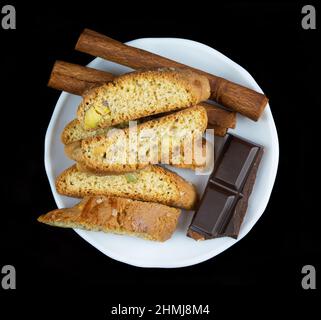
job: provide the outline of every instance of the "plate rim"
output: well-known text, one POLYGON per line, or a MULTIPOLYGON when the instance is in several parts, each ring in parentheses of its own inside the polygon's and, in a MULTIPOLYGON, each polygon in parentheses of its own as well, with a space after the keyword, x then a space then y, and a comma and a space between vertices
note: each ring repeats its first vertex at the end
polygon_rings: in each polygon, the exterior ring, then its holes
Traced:
MULTIPOLYGON (((272 113, 268 102, 264 112, 268 114, 272 120, 268 122, 272 136, 274 149, 272 155, 271 173, 267 183, 270 187, 270 192, 266 193, 265 199, 260 201, 260 206, 255 210, 259 213, 254 221, 247 225, 247 229, 236 239, 230 239, 223 244, 218 253, 212 252, 215 250, 210 250, 204 254, 191 258, 177 261, 164 265, 140 259, 136 260, 132 258, 127 259, 122 255, 117 255, 114 251, 110 251, 88 237, 88 231, 77 229, 73 229, 77 234, 94 247, 110 258, 136 267, 153 268, 178 268, 191 266, 208 260, 218 255, 231 247, 247 235, 261 217, 267 206, 271 195, 277 174, 279 158, 279 143, 277 131, 272 113)), ((60 199, 55 187, 55 179, 53 173, 52 163, 50 153, 50 142, 53 137, 53 128, 57 117, 65 101, 71 94, 62 91, 57 101, 46 132, 45 138, 44 155, 45 169, 53 196, 58 208, 63 207, 60 199)), ((255 80, 247 70, 217 50, 199 42, 192 40, 180 38, 164 37, 148 37, 132 40, 125 43, 138 48, 145 41, 166 41, 183 42, 189 45, 202 47, 203 49, 213 51, 219 56, 241 72, 243 77, 251 83, 254 90, 264 93, 255 80)), ((102 58, 94 58, 87 66, 92 67, 99 62, 102 58)))

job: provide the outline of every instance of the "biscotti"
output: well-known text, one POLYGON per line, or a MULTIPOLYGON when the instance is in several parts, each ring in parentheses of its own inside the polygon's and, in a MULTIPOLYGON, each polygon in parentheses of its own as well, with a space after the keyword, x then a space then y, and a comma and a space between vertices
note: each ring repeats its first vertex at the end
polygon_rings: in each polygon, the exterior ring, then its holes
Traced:
MULTIPOLYGON (((80 123, 78 119, 74 119, 68 123, 65 127, 61 135, 61 140, 64 145, 67 145, 77 141, 95 136, 102 135, 106 135, 111 129, 116 128, 120 129, 129 127, 128 126, 128 122, 125 122, 113 127, 100 128, 96 130, 89 131, 84 129, 80 123)), ((151 120, 151 117, 145 117, 147 118, 138 119, 136 123, 140 123, 146 121, 151 120)))
MULTIPOLYGON (((100 128, 90 131, 83 128, 78 119, 74 119, 68 123, 65 127, 61 135, 61 140, 64 145, 67 145, 77 141, 95 136, 102 135, 106 135, 110 130, 115 128, 120 129, 126 128, 129 126, 129 122, 125 122, 112 127, 100 128)), ((137 124, 145 122, 154 119, 159 115, 149 116, 136 120, 137 124)))
POLYGON ((163 242, 171 237, 176 227, 181 210, 160 204, 140 201, 117 197, 94 196, 92 197, 86 197, 79 203, 72 208, 60 209, 54 210, 46 214, 39 217, 37 221, 54 226, 69 228, 79 228, 94 231, 99 231, 136 236, 151 240, 159 241, 163 242))
POLYGON ((193 106, 200 102, 208 99, 210 95, 210 86, 207 78, 199 74, 192 71, 183 69, 162 68, 153 70, 131 72, 115 78, 113 81, 96 88, 86 94, 78 108, 77 115, 80 122, 85 130, 94 130, 116 125, 123 122, 136 119, 150 115, 171 111, 193 106))
POLYGON ((92 137, 98 135, 106 135, 110 128, 103 128, 91 131, 85 130, 84 129, 82 125, 80 123, 78 119, 74 119, 66 125, 61 135, 61 140, 64 145, 67 145, 74 142, 79 141, 86 138, 92 137))
POLYGON ((56 180, 56 188, 59 193, 68 196, 81 198, 91 195, 100 195, 124 197, 139 200, 162 203, 163 204, 180 208, 189 209, 193 208, 197 199, 196 191, 193 185, 174 173, 159 166, 151 166, 141 170, 132 173, 113 175, 98 175, 87 172, 77 171, 76 164, 63 172, 56 180))
POLYGON ((76 161, 82 163, 87 167, 95 171, 110 173, 129 172, 141 169, 151 164, 164 163, 175 166, 193 169, 204 167, 206 164, 205 150, 202 145, 202 135, 207 126, 207 114, 205 108, 200 106, 196 106, 179 111, 163 117, 148 121, 137 126, 133 132, 130 128, 120 130, 112 131, 107 135, 100 135, 84 139, 79 144, 76 142, 66 146, 65 150, 67 155, 76 161), (80 150, 76 150, 79 145, 80 150))

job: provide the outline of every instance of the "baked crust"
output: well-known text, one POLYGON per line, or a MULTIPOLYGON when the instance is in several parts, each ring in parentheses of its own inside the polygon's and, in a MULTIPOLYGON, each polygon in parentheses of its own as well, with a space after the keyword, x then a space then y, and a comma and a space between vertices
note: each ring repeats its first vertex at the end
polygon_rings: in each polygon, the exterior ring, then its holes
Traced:
POLYGON ((145 167, 149 165, 162 162, 162 154, 160 146, 164 144, 165 148, 168 148, 168 158, 166 163, 174 166, 195 169, 204 167, 206 164, 205 159, 201 161, 190 151, 191 158, 189 159, 188 163, 184 163, 184 157, 183 150, 185 141, 193 146, 195 139, 201 137, 207 126, 207 114, 205 108, 201 106, 196 106, 145 122, 137 126, 137 135, 145 130, 153 133, 160 143, 157 147, 158 149, 156 157, 149 157, 143 158, 146 153, 151 150, 141 140, 137 147, 139 149, 132 151, 139 156, 133 161, 128 161, 132 155, 130 156, 128 148, 130 140, 130 128, 122 129, 109 136, 100 135, 82 140, 81 145, 76 143, 65 148, 67 155, 76 161, 81 162, 88 168, 94 171, 101 172, 131 172, 145 167), (180 131, 177 133, 170 133, 172 130, 180 131), (178 151, 174 157, 174 148, 178 151), (117 147, 119 153, 115 155, 117 147), (75 148, 82 148, 80 151, 75 148), (167 141, 168 147, 165 146, 167 141))
POLYGON ((61 173, 56 180, 56 188, 58 193, 68 196, 79 198, 98 195, 124 197, 137 200, 147 201, 160 203, 171 206, 190 210, 194 208, 197 200, 197 194, 194 186, 175 173, 163 168, 159 166, 151 166, 142 170, 139 170, 134 173, 129 175, 135 177, 136 181, 132 182, 128 181, 128 174, 108 175, 99 175, 87 172, 78 171, 76 164, 61 173))
MULTIPOLYGON (((87 92, 78 108, 77 115, 79 121, 86 130, 94 130, 98 128, 103 128, 116 125, 123 122, 136 119, 150 115, 176 110, 196 105, 200 102, 208 99, 210 95, 210 87, 208 79, 204 76, 187 69, 159 68, 158 69, 137 71, 125 74, 115 78, 114 80, 99 87, 93 89, 87 92), (127 86, 132 86, 133 82, 138 83, 140 80, 145 86, 142 92, 146 92, 153 86, 150 84, 156 81, 165 83, 173 86, 183 94, 182 99, 173 101, 179 95, 169 92, 167 103, 159 103, 163 99, 156 98, 152 106, 150 99, 143 94, 133 94, 131 100, 124 92, 123 88, 127 86), (113 95, 106 103, 111 103, 111 100, 117 99, 117 108, 111 111, 111 115, 101 117, 100 121, 91 127, 86 126, 86 113, 95 106, 101 104, 101 100, 105 97, 108 92, 113 95), (142 108, 133 108, 132 103, 132 99, 138 99, 142 108), (119 112, 119 101, 126 104, 126 112, 119 112)), ((158 94, 153 89, 151 97, 153 97, 158 94)), ((157 89, 162 90, 162 95, 167 94, 166 90, 157 89)), ((137 90, 137 84, 134 90, 137 90)))
POLYGON ((60 209, 54 210, 46 214, 39 217, 37 221, 55 226, 69 228, 79 228, 94 231, 99 231, 138 236, 146 239, 164 242, 170 238, 175 230, 181 210, 160 204, 140 201, 117 197, 95 196, 90 197, 86 197, 79 203, 72 208, 60 209))

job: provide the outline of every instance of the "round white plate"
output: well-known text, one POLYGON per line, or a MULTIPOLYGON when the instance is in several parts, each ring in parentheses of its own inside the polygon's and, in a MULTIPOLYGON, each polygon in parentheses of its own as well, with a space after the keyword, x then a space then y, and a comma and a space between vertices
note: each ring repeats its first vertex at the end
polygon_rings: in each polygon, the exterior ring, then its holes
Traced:
MULTIPOLYGON (((265 152, 258 173, 255 185, 249 201, 248 209, 237 240, 227 237, 199 242, 185 236, 186 231, 192 217, 192 213, 183 211, 177 229, 172 238, 164 243, 159 243, 132 237, 94 232, 74 229, 80 236, 99 250, 108 256, 122 262, 141 267, 158 267, 167 268, 182 267, 196 264, 216 256, 243 238, 251 229, 258 220, 266 208, 273 186, 277 172, 279 151, 277 133, 271 111, 268 105, 258 123, 238 115, 236 130, 229 131, 264 146, 265 152)), ((248 72, 237 64, 214 49, 200 43, 184 39, 166 38, 147 38, 127 42, 132 46, 144 49, 225 78, 253 89, 262 92, 259 86, 248 72)), ((55 178, 66 168, 74 163, 64 155, 63 146, 60 140, 60 135, 65 125, 75 117, 77 107, 81 100, 80 97, 63 92, 56 105, 45 137, 45 166, 54 198, 59 208, 72 206, 79 200, 59 195, 55 188, 55 178)), ((132 70, 131 69, 96 57, 89 66, 116 74, 121 74, 132 70)), ((194 183, 200 195, 203 193, 208 177, 194 174, 191 170, 177 169, 172 169, 186 179, 194 183)))

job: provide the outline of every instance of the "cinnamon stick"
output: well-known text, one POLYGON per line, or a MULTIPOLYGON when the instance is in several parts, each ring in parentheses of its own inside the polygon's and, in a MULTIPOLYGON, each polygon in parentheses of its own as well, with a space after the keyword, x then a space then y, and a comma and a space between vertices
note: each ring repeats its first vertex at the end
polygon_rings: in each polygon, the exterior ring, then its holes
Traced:
POLYGON ((214 129, 214 135, 223 137, 224 136, 226 135, 228 128, 223 127, 215 125, 213 125, 209 123, 208 124, 207 129, 214 129))
POLYGON ((80 36, 76 46, 77 50, 121 64, 125 65, 134 69, 144 68, 167 67, 180 67, 189 68, 202 74, 209 78, 211 89, 211 99, 222 105, 240 113, 245 116, 253 120, 257 121, 261 115, 269 99, 264 95, 255 91, 222 78, 191 67, 147 51, 129 46, 89 29, 85 29, 80 36))
POLYGON ((235 128, 236 124, 236 114, 237 113, 226 110, 215 105, 209 103, 204 102, 199 104, 206 108, 208 119, 208 123, 212 125, 217 126, 224 128, 235 128))
POLYGON ((48 84, 48 86, 53 88, 71 93, 77 95, 83 95, 87 91, 93 88, 93 87, 101 85, 110 81, 115 77, 110 73, 95 69, 61 61, 56 61, 53 67, 48 84))
MULTIPOLYGON (((94 87, 110 81, 114 78, 113 74, 95 69, 74 64, 61 61, 56 61, 52 70, 48 84, 49 87, 82 96, 86 92, 94 87)), ((202 103, 200 104, 206 108, 208 116, 208 122, 210 127, 215 129, 215 135, 218 131, 217 135, 225 135, 227 128, 234 128, 236 124, 236 116, 235 112, 231 112, 214 105, 207 103, 202 103)))

